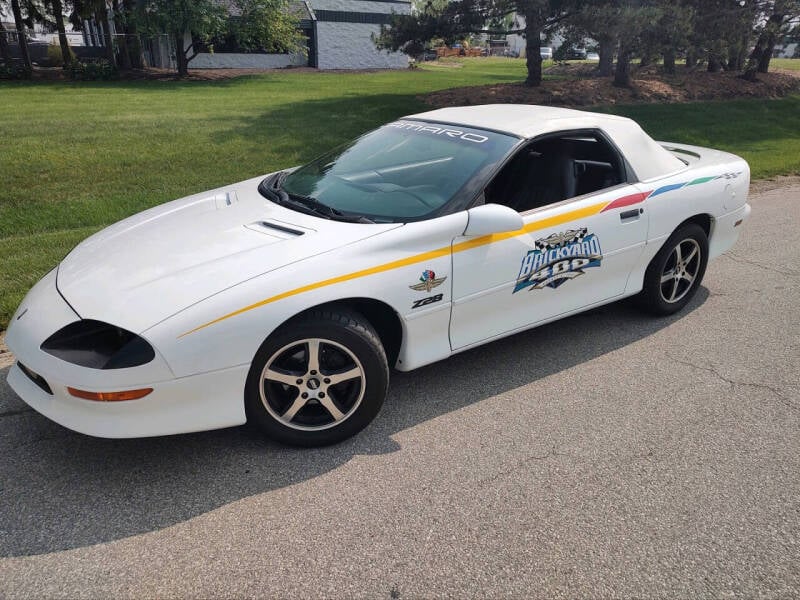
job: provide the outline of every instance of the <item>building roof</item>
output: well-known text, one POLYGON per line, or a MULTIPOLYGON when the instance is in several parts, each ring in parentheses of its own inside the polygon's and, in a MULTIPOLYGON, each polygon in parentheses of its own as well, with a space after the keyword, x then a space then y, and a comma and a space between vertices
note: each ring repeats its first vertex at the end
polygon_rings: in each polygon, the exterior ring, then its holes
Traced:
POLYGON ((665 176, 686 169, 685 164, 650 138, 635 121, 624 117, 577 110, 544 106, 509 104, 496 104, 445 108, 411 115, 406 118, 460 125, 508 133, 528 139, 548 133, 577 129, 601 129, 620 148, 639 179, 643 181, 665 176))

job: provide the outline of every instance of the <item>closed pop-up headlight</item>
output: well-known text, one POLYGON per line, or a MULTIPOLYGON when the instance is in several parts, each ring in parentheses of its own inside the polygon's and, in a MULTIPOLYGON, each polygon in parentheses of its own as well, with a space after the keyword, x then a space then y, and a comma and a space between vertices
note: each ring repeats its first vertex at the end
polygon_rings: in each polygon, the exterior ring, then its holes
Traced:
POLYGON ((103 322, 92 320, 82 320, 67 325, 48 338, 41 346, 42 350, 69 363, 93 369, 118 369, 135 367, 147 364, 155 358, 155 353, 151 345, 141 337, 129 331, 103 322))

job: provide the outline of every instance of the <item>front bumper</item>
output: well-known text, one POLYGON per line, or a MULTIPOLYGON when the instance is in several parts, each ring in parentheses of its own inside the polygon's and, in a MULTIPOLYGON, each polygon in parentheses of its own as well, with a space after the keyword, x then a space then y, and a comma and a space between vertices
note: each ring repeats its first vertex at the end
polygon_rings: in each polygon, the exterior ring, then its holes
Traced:
POLYGON ((25 366, 39 374, 49 385, 53 393, 49 395, 35 383, 15 364, 9 371, 8 382, 12 389, 37 412, 65 427, 84 434, 108 438, 128 438, 158 436, 201 431, 243 424, 246 420, 244 409, 244 384, 247 374, 246 366, 153 384, 154 391, 143 399, 118 402, 99 402, 75 398, 66 392, 67 384, 48 374, 40 373, 33 367, 25 366))
POLYGON ((48 418, 70 429, 93 436, 113 438, 143 437, 193 432, 243 424, 246 420, 244 408, 244 390, 248 369, 247 365, 176 379, 164 360, 157 352, 156 359, 144 366, 125 369, 106 370, 92 369, 71 364, 40 350, 42 342, 62 327, 80 318, 61 297, 56 288, 56 271, 42 279, 28 294, 10 323, 5 342, 20 362, 9 369, 8 384, 31 407, 48 418), (111 392, 150 387, 154 391, 142 399, 117 402, 100 402, 73 397, 67 390, 67 386, 93 392, 111 392))

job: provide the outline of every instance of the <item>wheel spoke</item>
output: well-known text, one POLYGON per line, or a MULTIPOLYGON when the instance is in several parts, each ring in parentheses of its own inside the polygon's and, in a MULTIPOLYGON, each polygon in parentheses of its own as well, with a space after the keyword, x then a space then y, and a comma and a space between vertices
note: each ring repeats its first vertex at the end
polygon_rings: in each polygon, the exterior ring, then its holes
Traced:
POLYGON ((308 340, 308 359, 307 368, 308 372, 314 371, 316 372, 320 372, 319 354, 320 354, 320 342, 318 339, 308 340))
POLYGON ((297 376, 295 375, 280 372, 270 368, 265 371, 264 379, 270 381, 276 381, 288 385, 296 387, 297 376))
POLYGON ((691 285, 695 278, 695 275, 688 272, 685 272, 684 276, 683 274, 681 278, 688 282, 689 285, 691 285))
POLYGON ((330 395, 327 395, 323 398, 319 398, 320 404, 328 411, 335 421, 340 421, 345 415, 340 411, 331 398, 330 395))
POLYGON ((675 277, 672 292, 669 299, 670 302, 674 301, 677 295, 680 279, 675 277))
POLYGON ((675 278, 675 273, 674 269, 662 274, 661 280, 661 284, 662 284, 666 283, 675 278))
POLYGON ((362 371, 358 366, 343 372, 329 375, 326 376, 326 379, 329 379, 329 385, 335 385, 344 381, 362 377, 362 371))
POLYGON ((676 259, 676 266, 678 266, 683 262, 682 258, 682 254, 681 245, 680 243, 675 247, 676 259))
POLYGON ((295 416, 299 410, 303 408, 306 404, 308 400, 303 398, 299 394, 287 411, 281 415, 281 418, 288 422, 292 421, 295 416))
POLYGON ((684 262, 688 265, 697 254, 698 253, 698 249, 695 245, 692 250, 687 257, 684 262))

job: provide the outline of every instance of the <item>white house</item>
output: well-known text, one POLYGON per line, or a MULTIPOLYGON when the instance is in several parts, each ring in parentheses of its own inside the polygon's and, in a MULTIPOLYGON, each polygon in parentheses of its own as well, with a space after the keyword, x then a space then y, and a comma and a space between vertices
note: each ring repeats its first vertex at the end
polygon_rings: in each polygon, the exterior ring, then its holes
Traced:
POLYGON ((404 54, 377 50, 371 37, 378 34, 381 24, 388 24, 392 13, 407 14, 411 13, 411 2, 406 0, 307 0, 312 21, 315 57, 312 65, 322 69, 354 69, 403 68, 408 66, 408 59, 404 54))

